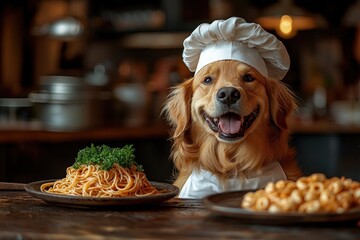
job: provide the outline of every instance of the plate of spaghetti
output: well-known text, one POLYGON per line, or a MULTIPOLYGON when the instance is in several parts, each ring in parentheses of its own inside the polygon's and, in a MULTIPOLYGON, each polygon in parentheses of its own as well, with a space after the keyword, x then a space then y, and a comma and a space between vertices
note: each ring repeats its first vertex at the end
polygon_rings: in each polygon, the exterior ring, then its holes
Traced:
POLYGON ((143 167, 135 162, 134 149, 132 145, 127 145, 122 148, 112 148, 105 145, 96 146, 92 145, 80 150, 78 153, 74 164, 66 169, 66 176, 61 179, 47 180, 30 183, 25 186, 25 190, 33 196, 52 204, 75 207, 114 206, 145 204, 153 204, 162 202, 174 197, 178 194, 179 190, 177 187, 171 184, 149 181, 144 172, 143 167))

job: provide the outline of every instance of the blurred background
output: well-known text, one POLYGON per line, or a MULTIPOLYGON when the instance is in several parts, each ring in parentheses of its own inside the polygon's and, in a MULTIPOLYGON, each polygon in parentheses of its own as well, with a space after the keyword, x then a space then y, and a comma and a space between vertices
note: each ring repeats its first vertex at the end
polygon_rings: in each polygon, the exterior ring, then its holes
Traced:
POLYGON ((192 76, 182 61, 182 41, 201 23, 233 16, 243 17, 249 22, 257 22, 281 39, 288 50, 292 61, 290 71, 283 80, 298 96, 299 110, 290 124, 291 142, 298 152, 298 161, 305 174, 322 172, 329 176, 344 176, 360 180, 360 71, 360 1, 314 0, 202 0, 196 1, 182 0, 1 0, 0 5, 0 181, 27 182, 64 176, 66 167, 73 163, 78 150, 93 143, 120 146, 131 143, 136 147, 136 161, 143 165, 150 180, 170 182, 173 168, 169 155, 171 145, 166 124, 160 113, 162 105, 171 87, 192 76))

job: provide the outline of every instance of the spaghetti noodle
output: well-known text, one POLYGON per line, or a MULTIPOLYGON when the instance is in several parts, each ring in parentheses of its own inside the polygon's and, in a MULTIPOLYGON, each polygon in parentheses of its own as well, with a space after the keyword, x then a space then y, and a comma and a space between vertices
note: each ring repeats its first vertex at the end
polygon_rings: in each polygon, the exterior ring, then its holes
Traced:
POLYGON ((54 182, 46 183, 41 186, 41 191, 50 193, 80 196, 105 197, 117 197, 140 196, 155 194, 160 192, 147 180, 145 173, 136 170, 136 166, 129 168, 124 168, 115 163, 112 168, 108 170, 101 170, 98 165, 82 165, 80 168, 76 169, 72 167, 68 167, 66 171, 67 173, 65 178, 54 182))
POLYGON ((43 192, 58 194, 78 196, 103 197, 118 197, 143 196, 160 193, 148 180, 140 165, 137 165, 133 160, 133 150, 132 146, 126 146, 122 149, 116 148, 112 149, 106 146, 94 147, 93 144, 90 148, 86 148, 80 151, 74 165, 67 168, 65 178, 52 182, 42 184, 40 188, 43 192), (119 155, 124 156, 128 155, 132 157, 125 163, 119 160, 119 155), (83 156, 89 153, 93 154, 84 160, 83 156), (111 156, 107 155, 108 159, 104 159, 104 154, 111 153, 111 156), (106 161, 107 167, 100 165, 106 161), (97 159, 94 163, 88 159, 97 159), (109 160, 114 161, 109 165, 109 160), (123 163, 124 166, 119 165, 123 163))

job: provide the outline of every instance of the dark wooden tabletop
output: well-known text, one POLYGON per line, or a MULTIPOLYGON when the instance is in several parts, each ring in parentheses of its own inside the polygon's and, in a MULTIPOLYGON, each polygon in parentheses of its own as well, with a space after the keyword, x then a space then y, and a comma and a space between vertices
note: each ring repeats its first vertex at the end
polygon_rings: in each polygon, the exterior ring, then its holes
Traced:
POLYGON ((0 239, 134 239, 289 239, 293 240, 298 239, 360 239, 360 228, 357 223, 348 223, 305 225, 289 225, 285 226, 250 224, 237 219, 216 216, 203 207, 200 201, 188 201, 173 199, 166 202, 159 206, 142 206, 134 208, 124 207, 120 208, 80 209, 55 206, 32 197, 24 191, 17 190, 13 191, 0 190, 0 239))

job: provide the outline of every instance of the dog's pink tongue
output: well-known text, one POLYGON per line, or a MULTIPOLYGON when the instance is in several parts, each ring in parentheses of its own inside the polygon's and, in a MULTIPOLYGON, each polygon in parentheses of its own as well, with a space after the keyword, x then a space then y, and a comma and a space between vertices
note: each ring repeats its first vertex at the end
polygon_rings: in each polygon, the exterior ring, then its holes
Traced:
POLYGON ((241 125, 241 120, 239 117, 235 117, 232 115, 226 115, 219 118, 219 126, 222 132, 226 134, 234 134, 240 131, 241 125))

